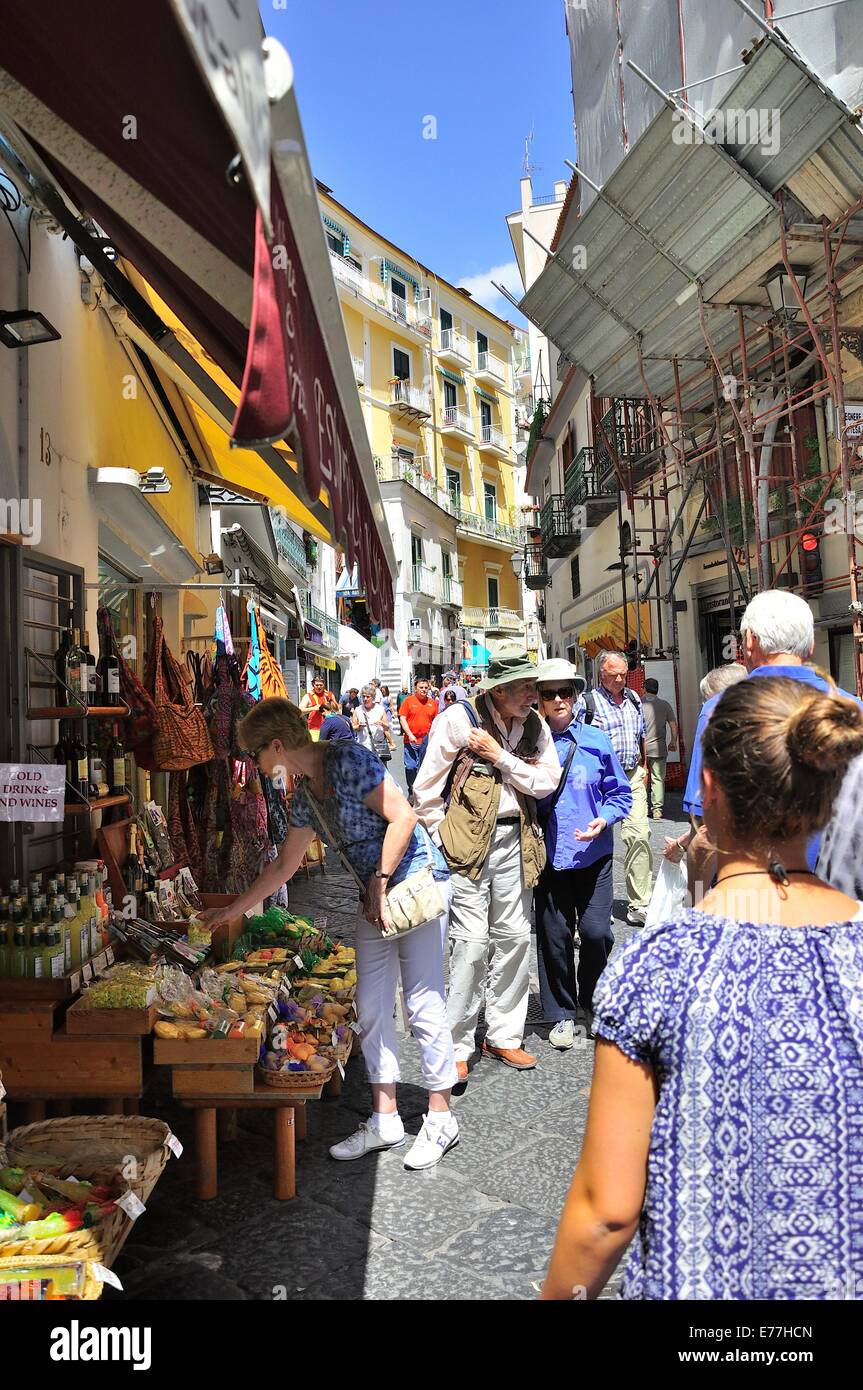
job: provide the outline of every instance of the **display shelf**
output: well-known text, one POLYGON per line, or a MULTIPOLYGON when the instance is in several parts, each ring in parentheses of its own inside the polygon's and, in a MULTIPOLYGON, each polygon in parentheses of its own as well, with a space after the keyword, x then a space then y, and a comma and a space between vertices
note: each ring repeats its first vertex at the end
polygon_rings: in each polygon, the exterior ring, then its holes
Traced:
POLYGON ((28 720, 64 720, 80 718, 114 718, 118 720, 126 719, 132 711, 126 704, 113 706, 44 706, 28 708, 27 715, 28 720))
POLYGON ((109 807, 128 803, 131 799, 130 793, 120 795, 103 797, 94 799, 85 803, 66 803, 65 812, 66 816, 80 815, 109 807))

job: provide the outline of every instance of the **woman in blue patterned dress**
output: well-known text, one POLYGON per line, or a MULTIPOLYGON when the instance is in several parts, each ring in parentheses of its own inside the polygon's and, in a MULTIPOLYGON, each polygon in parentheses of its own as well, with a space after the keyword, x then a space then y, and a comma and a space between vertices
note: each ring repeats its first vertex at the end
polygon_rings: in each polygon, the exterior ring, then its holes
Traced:
POLYGON ((302 779, 292 799, 289 831, 277 858, 229 909, 210 911, 203 916, 213 926, 253 907, 294 876, 316 832, 308 795, 310 790, 367 890, 356 938, 358 986, 356 999, 362 1047, 373 1092, 373 1114, 355 1133, 329 1150, 334 1159, 346 1160, 405 1144, 405 1131, 396 1106, 396 1083, 400 1078, 393 1013, 400 974, 412 1033, 419 1044, 424 1081, 429 1090, 429 1107, 420 1133, 404 1162, 411 1169, 432 1167, 458 1140, 458 1126, 449 1109, 450 1091, 457 1077, 445 1002, 444 957, 451 891, 447 864, 402 793, 374 753, 351 741, 313 743, 303 715, 289 700, 274 698, 260 701, 238 725, 238 743, 253 756, 259 769, 270 777, 298 776, 302 779), (390 925, 385 890, 430 863, 447 908, 442 916, 395 941, 383 939, 380 927, 390 925))
POLYGON ((828 886, 807 869, 806 840, 827 823, 844 771, 863 748, 863 714, 856 703, 782 677, 739 683, 724 693, 703 736, 703 808, 711 839, 719 848, 718 878, 698 909, 634 935, 602 975, 595 998, 596 1057, 587 1128, 577 1170, 563 1212, 542 1298, 597 1297, 631 1240, 621 1296, 633 1299, 842 1299, 863 1297, 863 904, 828 886))

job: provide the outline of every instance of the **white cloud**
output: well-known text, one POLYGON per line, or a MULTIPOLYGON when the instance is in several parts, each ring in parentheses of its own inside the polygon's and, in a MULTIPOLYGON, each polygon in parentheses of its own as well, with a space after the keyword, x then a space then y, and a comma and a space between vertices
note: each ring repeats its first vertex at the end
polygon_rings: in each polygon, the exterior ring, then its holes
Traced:
POLYGON ((476 274, 457 278, 455 284, 468 290, 476 301, 498 315, 511 321, 520 321, 521 317, 510 303, 493 287, 492 280, 506 288, 519 300, 524 292, 520 278, 517 263, 514 259, 508 262, 494 266, 487 270, 476 274))

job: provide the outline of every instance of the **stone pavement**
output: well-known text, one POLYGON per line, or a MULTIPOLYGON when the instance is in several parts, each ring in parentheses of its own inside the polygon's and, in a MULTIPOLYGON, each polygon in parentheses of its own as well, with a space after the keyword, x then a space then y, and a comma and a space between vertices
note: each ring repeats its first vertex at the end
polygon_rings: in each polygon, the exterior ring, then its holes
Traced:
MULTIPOLYGON (((350 1062, 341 1098, 309 1104, 308 1138, 298 1145, 298 1197, 289 1203, 276 1203, 271 1194, 272 1116, 240 1111, 238 1141, 220 1144, 220 1196, 207 1204, 194 1198, 190 1113, 175 1109, 161 1082, 141 1111, 166 1118, 187 1148, 181 1161, 172 1160, 116 1267, 126 1292, 111 1297, 138 1299, 319 1300, 364 1299, 387 1300, 535 1299, 552 1247, 560 1212, 578 1157, 586 1117, 594 1046, 586 1040, 566 1054, 553 1051, 546 1042, 548 1027, 538 1022, 535 947, 527 1044, 540 1058, 536 1071, 518 1074, 487 1058, 472 1073, 466 1093, 453 1101, 462 1141, 429 1173, 408 1173, 403 1166, 404 1150, 373 1155, 354 1163, 337 1163, 328 1157, 327 1146, 351 1132, 371 1108, 362 1059, 350 1062)), ((331 864, 325 876, 294 880, 289 889, 291 908, 328 914, 331 932, 351 942, 356 922, 356 890, 342 870, 331 864)), ((404 1034, 398 1010, 402 1072, 398 1103, 410 1135, 418 1132, 425 1106, 415 1041, 404 1034)), ((615 934, 619 945, 628 936, 619 849, 615 864, 615 934)), ((658 851, 665 833, 683 833, 679 796, 668 795, 675 820, 650 823, 651 840, 658 851)), ((621 1265, 602 1297, 612 1297, 620 1282, 621 1265)))

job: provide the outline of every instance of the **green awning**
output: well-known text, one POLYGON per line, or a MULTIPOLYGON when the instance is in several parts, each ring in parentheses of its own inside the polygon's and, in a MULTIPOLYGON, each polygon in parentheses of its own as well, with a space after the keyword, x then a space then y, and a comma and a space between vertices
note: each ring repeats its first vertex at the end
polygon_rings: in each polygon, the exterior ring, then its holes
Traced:
POLYGON ((322 220, 323 224, 335 233, 342 238, 343 246, 342 255, 347 256, 350 251, 350 238, 348 232, 338 224, 327 216, 322 214, 322 220))
POLYGON ((415 295, 415 299, 419 299, 421 286, 418 280, 412 275, 404 270, 401 266, 386 259, 382 259, 381 264, 380 276, 382 283, 387 285, 390 273, 396 274, 399 278, 404 280, 413 286, 415 295))
POLYGON ((438 372, 445 378, 453 383, 461 386, 465 386, 465 382, 464 378, 442 367, 438 367, 438 372))
POLYGON ((488 393, 479 387, 475 387, 475 394, 493 405, 499 405, 499 401, 497 397, 488 393))

